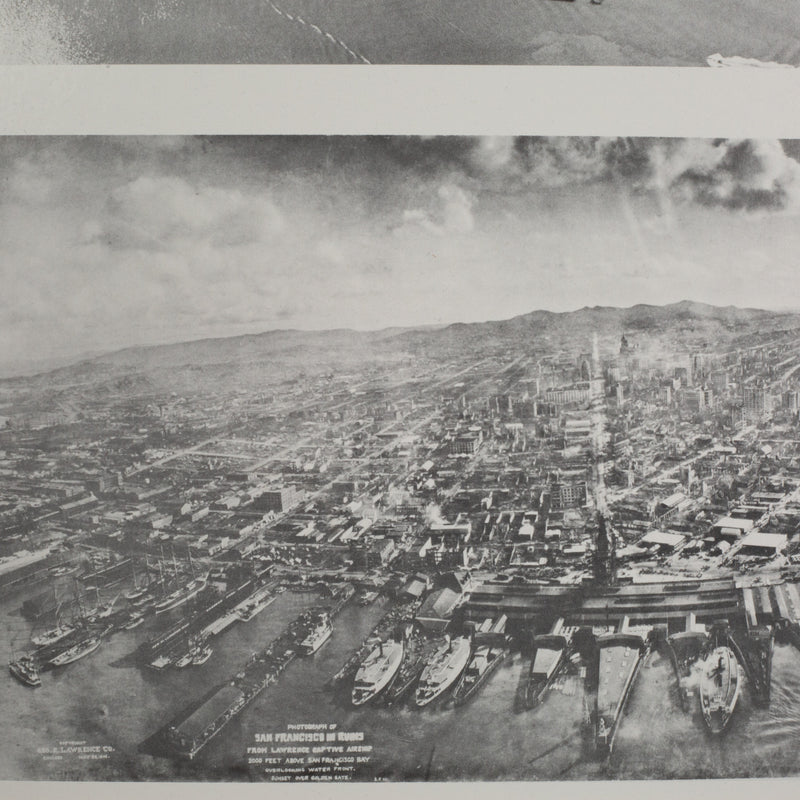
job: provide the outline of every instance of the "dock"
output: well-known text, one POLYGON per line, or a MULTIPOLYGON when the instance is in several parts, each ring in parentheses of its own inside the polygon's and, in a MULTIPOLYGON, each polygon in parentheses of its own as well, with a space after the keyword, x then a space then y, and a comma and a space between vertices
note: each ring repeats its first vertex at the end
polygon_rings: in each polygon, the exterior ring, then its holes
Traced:
MULTIPOLYGON (((262 651, 253 654, 239 671, 226 682, 219 685, 200 701, 195 701, 140 746, 140 750, 163 755, 165 750, 178 757, 193 759, 231 720, 235 718, 266 688, 275 683, 283 672, 298 655, 298 640, 303 621, 308 612, 304 612, 262 651)), ((344 584, 334 589, 327 605, 321 606, 332 618, 341 611, 355 593, 351 584, 344 584)))

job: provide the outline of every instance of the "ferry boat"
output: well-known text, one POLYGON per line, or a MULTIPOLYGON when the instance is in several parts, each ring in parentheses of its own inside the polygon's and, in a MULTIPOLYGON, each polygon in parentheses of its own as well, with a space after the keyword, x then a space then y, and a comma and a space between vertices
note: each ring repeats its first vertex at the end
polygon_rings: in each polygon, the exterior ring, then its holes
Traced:
POLYGON ((546 690, 550 687, 560 668, 566 661, 568 649, 568 640, 563 635, 545 634, 534 637, 534 655, 531 662, 525 697, 525 701, 528 708, 532 708, 540 702, 546 690))
POLYGON ((487 645, 480 645, 475 651, 468 665, 464 671, 453 693, 453 699, 454 705, 461 705, 467 702, 479 689, 505 658, 507 650, 500 648, 494 648, 487 645))
POLYGON ((50 665, 55 667, 62 666, 72 663, 90 654, 99 648, 101 640, 98 636, 92 636, 82 641, 60 653, 49 661, 50 665))
POLYGON ((299 643, 298 646, 301 652, 307 655, 315 654, 330 638, 332 634, 332 629, 329 614, 322 612, 311 616, 311 628, 299 643))
POLYGON ((76 626, 69 624, 60 624, 55 628, 45 632, 35 637, 31 637, 31 642, 37 647, 44 647, 52 645, 60 641, 76 631, 76 626))
POLYGON ((180 606, 196 596, 207 584, 208 578, 208 574, 192 580, 185 586, 174 591, 155 604, 155 609, 157 614, 164 613, 180 606))
POLYGON ((629 633, 611 633, 600 635, 597 640, 598 652, 598 684, 596 704, 596 748, 602 752, 611 752, 622 713, 637 672, 645 645, 641 636, 629 633))
POLYGON ((741 673, 735 655, 729 647, 722 646, 714 649, 704 661, 700 681, 700 695, 701 707, 705 721, 712 733, 719 734, 726 728, 733 714, 739 696, 741 684, 741 673))
POLYGON ((23 655, 18 659, 9 661, 9 671, 20 682, 27 686, 35 688, 41 686, 41 681, 37 664, 31 655, 23 655))
POLYGON ((352 702, 354 706, 362 706, 380 694, 384 689, 390 685, 398 673, 403 659, 404 649, 403 643, 392 640, 380 643, 373 649, 359 667, 356 673, 352 693, 352 702))
POLYGON ((276 597, 268 588, 264 587, 238 605, 234 610, 235 616, 241 621, 246 622, 250 620, 276 600, 276 597))
POLYGON ((443 695, 458 679, 466 667, 470 658, 471 648, 471 641, 465 637, 459 637, 447 642, 439 648, 423 670, 415 694, 415 702, 418 707, 425 707, 443 695))

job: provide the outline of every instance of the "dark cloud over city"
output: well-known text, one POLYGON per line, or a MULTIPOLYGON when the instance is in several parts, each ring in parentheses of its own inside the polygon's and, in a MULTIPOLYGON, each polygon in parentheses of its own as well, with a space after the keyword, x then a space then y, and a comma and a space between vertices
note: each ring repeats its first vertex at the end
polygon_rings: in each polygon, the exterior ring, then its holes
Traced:
POLYGON ((0 309, 6 353, 92 350, 100 339, 107 347, 290 327, 313 328, 370 328, 508 317, 535 308, 569 309, 583 305, 658 302, 683 299, 774 307, 788 303, 779 280, 794 273, 790 255, 800 246, 796 223, 800 169, 796 142, 764 141, 574 138, 356 137, 77 137, 73 138, 7 138, 0 143, 0 235, 5 293, 0 309))

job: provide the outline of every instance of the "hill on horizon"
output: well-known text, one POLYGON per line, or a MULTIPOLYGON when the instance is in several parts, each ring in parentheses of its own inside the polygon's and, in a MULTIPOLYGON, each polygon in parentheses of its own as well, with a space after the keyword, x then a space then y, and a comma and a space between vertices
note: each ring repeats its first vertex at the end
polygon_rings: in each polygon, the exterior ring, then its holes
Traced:
POLYGON ((257 370, 269 365, 279 372, 295 370, 352 367, 373 360, 402 361, 419 357, 444 358, 470 353, 485 353, 524 346, 534 350, 588 350, 594 333, 607 342, 626 334, 668 338, 672 344, 739 339, 783 326, 800 326, 800 313, 730 306, 721 307, 689 300, 664 305, 638 304, 630 307, 596 306, 561 312, 539 309, 504 320, 364 331, 345 329, 317 331, 281 329, 266 332, 159 345, 134 346, 88 358, 40 374, 0 379, 0 385, 43 387, 108 383, 110 391, 125 376, 119 390, 129 388, 133 375, 154 389, 165 381, 196 382, 200 371, 204 379, 214 377, 219 380, 244 379, 249 366, 257 370))

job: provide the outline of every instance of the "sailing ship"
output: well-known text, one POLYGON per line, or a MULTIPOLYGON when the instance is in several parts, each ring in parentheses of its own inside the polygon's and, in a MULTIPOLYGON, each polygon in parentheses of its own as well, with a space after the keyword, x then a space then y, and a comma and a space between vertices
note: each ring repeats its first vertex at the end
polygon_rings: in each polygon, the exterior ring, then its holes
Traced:
POLYGON ((57 667, 67 665, 87 656, 99 648, 101 641, 100 636, 92 636, 68 648, 49 660, 50 666, 57 667))

